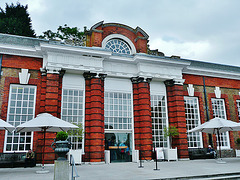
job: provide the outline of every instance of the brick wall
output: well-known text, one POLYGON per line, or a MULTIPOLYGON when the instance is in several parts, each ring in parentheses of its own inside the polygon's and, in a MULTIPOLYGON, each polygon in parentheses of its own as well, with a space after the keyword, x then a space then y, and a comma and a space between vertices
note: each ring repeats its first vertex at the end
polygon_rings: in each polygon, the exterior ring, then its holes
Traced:
POLYGON ((135 149, 140 150, 140 155, 141 159, 149 160, 152 159, 152 127, 151 110, 150 95, 150 91, 149 80, 145 80, 142 78, 137 78, 132 78, 133 86, 133 95, 134 115, 134 125, 135 149))
MULTIPOLYGON (((36 115, 40 113, 41 85, 41 75, 39 70, 42 66, 42 59, 37 58, 33 58, 18 56, 7 55, 3 55, 2 64, 2 72, 0 88, 0 94, 1 94, 0 98, 1 112, 0 110, 1 118, 1 119, 6 120, 7 118, 8 101, 9 95, 10 85, 13 84, 19 84, 19 73, 22 69, 20 68, 29 69, 30 76, 29 83, 27 84, 37 86, 36 101, 35 113, 36 115)), ((38 146, 39 134, 36 132, 34 132, 33 145, 33 149, 37 154, 39 151, 38 146)), ((4 140, 4 132, 3 130, 0 134, 0 152, 3 152, 4 140)), ((37 155, 39 158, 38 154, 37 155)))
POLYGON ((177 147, 178 149, 178 157, 181 158, 188 158, 188 149, 186 124, 185 113, 183 87, 182 85, 174 84, 176 82, 170 81, 168 81, 165 83, 167 87, 167 92, 168 112, 169 126, 174 126, 178 128, 179 135, 175 137, 173 137, 172 144, 172 148, 177 147))
MULTIPOLYGON (((221 93, 221 99, 224 99, 225 103, 225 107, 226 111, 227 119, 237 122, 239 122, 238 115, 238 113, 236 101, 238 99, 240 100, 239 92, 240 86, 240 81, 238 80, 220 78, 212 77, 204 77, 205 78, 205 82, 207 97, 207 102, 209 110, 208 109, 209 119, 213 118, 213 114, 212 107, 211 98, 215 98, 215 92, 214 94, 215 87, 220 87, 221 93)), ((200 114, 201 122, 202 123, 206 122, 207 118, 206 116, 205 103, 203 91, 203 80, 203 76, 195 75, 184 74, 183 77, 185 79, 185 83, 184 94, 187 95, 187 84, 193 84, 195 92, 194 96, 198 97, 199 101, 200 114)), ((231 148, 235 148, 237 147, 236 142, 235 144, 236 139, 240 137, 240 132, 230 132, 229 135, 231 148)), ((203 141, 204 147, 207 147, 209 143, 208 136, 206 133, 203 133, 203 141)), ((213 136, 213 140, 215 148, 216 146, 216 138, 214 134, 213 136)))
POLYGON ((104 161, 105 140, 104 135, 104 79, 100 77, 96 77, 96 73, 84 73, 85 81, 86 85, 85 90, 85 152, 84 161, 87 162, 100 162, 104 161))
POLYGON ((97 47, 101 47, 103 39, 109 35, 114 34, 120 34, 126 36, 134 45, 138 53, 147 53, 147 40, 145 39, 138 38, 141 37, 145 37, 140 32, 134 33, 135 30, 131 28, 124 25, 117 24, 113 24, 109 25, 104 24, 97 27, 98 32, 94 31, 90 34, 88 35, 87 40, 87 46, 91 47, 95 46, 97 47))

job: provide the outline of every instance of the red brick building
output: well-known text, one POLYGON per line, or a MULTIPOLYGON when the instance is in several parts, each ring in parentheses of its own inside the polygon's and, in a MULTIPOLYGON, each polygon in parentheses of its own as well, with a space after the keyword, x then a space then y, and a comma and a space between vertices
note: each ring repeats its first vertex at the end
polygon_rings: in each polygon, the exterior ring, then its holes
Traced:
MULTIPOLYGON (((151 160, 153 146, 166 149, 170 148, 169 139, 164 137, 164 127, 173 126, 178 127, 179 135, 173 138, 172 147, 177 147, 178 159, 189 159, 188 148, 206 148, 212 139, 205 133, 187 133, 188 130, 214 117, 220 117, 234 121, 239 123, 240 101, 240 67, 236 67, 211 63, 182 59, 176 56, 168 57, 162 53, 148 50, 148 34, 138 27, 134 28, 120 24, 99 22, 86 31, 86 47, 79 47, 66 45, 56 42, 24 37, 0 34, 0 58, 1 66, 0 101, 1 111, 0 118, 16 126, 33 118, 40 113, 46 112, 70 122, 83 124, 84 136, 82 140, 72 136, 73 150, 82 149, 83 158, 84 162, 104 162, 105 150, 110 150, 111 162, 132 161, 137 155, 137 150, 141 151, 141 159, 151 160)), ((43 136, 42 132, 14 133, 0 131, 0 152, 25 152, 31 148, 35 151, 40 163, 43 143, 43 136)), ((240 137, 238 132, 228 132, 222 135, 223 149, 230 153, 237 147, 235 140, 240 137)), ((47 133, 45 163, 52 163, 56 157, 50 146, 56 133, 47 133)), ((215 135, 212 142, 216 142, 215 135)))

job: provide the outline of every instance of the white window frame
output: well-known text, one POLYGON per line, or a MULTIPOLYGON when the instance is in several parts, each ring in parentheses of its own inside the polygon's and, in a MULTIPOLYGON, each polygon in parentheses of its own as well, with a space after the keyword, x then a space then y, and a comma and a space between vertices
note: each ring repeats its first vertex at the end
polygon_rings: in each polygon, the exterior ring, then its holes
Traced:
POLYGON ((240 100, 236 100, 237 107, 238 111, 238 122, 240 122, 240 100))
MULTIPOLYGON (((200 115, 199 108, 199 102, 197 97, 184 96, 185 112, 186 122, 187 130, 190 130, 200 125, 201 125, 200 115), (192 108, 194 115, 190 115, 190 116, 194 117, 198 117, 196 118, 188 119, 188 114, 186 104, 185 102, 190 100, 194 101, 196 101, 196 108, 192 108), (187 122, 191 120, 192 120, 196 123, 194 124, 190 124, 187 122), (197 121, 198 123, 195 122, 197 121)), ((194 132, 192 133, 187 133, 188 141, 188 148, 202 148, 203 146, 202 137, 202 133, 200 132, 194 132), (199 137, 199 141, 196 141, 195 143, 198 145, 194 146, 190 146, 190 143, 192 142, 194 143, 194 140, 190 142, 190 139, 195 139, 193 138, 198 139, 199 137)))
POLYGON ((154 105, 156 100, 158 103, 160 99, 164 98, 163 102, 162 100, 160 101, 165 103, 165 106, 160 106, 165 108, 165 111, 157 111, 151 110, 152 128, 153 143, 154 147, 159 148, 165 148, 169 147, 169 141, 164 136, 164 130, 165 126, 167 129, 168 125, 168 121, 167 108, 167 99, 165 95, 155 94, 151 94, 151 109, 155 108, 159 108, 159 106, 158 105, 153 107, 153 103, 154 105), (157 112, 158 116, 161 113, 165 113, 165 117, 156 117, 154 116, 157 112), (157 144, 162 144, 160 143, 164 144, 161 146, 157 146, 157 144), (164 118, 165 118, 165 122, 161 122, 160 124, 160 120, 163 121, 164 121, 164 118), (159 128, 162 124, 162 129, 159 128), (159 127, 157 128, 159 129, 155 129, 155 127, 159 127), (154 122, 158 121, 158 123, 156 123, 154 122), (154 133, 157 132, 157 134, 154 133), (155 119, 156 121, 154 121, 155 119))
MULTIPOLYGON (((104 116, 105 118, 104 123, 104 127, 105 127, 105 123, 109 123, 110 122, 105 120, 108 118, 113 118, 113 127, 112 129, 108 128, 105 128, 105 132, 106 131, 118 131, 122 132, 124 131, 128 132, 132 132, 133 126, 133 109, 132 104, 133 99, 132 97, 132 93, 128 92, 110 92, 106 91, 104 97, 104 116), (117 104, 114 103, 115 99, 119 102, 121 100, 118 98, 113 98, 113 99, 109 97, 112 93, 114 97, 115 94, 119 96, 120 94, 128 96, 130 95, 130 98, 127 98, 127 100, 130 100, 130 104, 126 106, 128 107, 127 108, 125 112, 122 108, 125 107, 120 105, 124 105, 124 102, 120 103, 122 104, 117 103, 117 104), (130 122, 124 123, 123 122, 123 118, 131 119, 130 120, 130 122), (109 108, 111 109, 106 108, 109 106, 113 106, 113 109, 109 108), (119 118, 118 121, 116 123, 114 118, 119 118), (127 128, 123 128, 124 124, 126 124, 127 128), (122 119, 122 123, 119 122, 120 118, 122 119), (113 104, 111 103, 105 103, 107 102, 111 102, 112 100, 113 104), (119 127, 115 129, 115 125, 119 127), (117 115, 113 114, 116 112, 117 115), (110 95, 107 96, 107 93, 108 94, 110 95), (109 98, 107 99, 106 99, 107 97, 109 98), (115 109, 118 108, 118 110, 115 109), (126 113, 125 115, 123 114, 126 113), (120 127, 121 124, 121 129, 120 127), (130 125, 131 127, 128 126, 130 125)), ((122 101, 125 99, 121 99, 122 101)))
MULTIPOLYGON (((34 118, 35 117, 36 99, 37 87, 33 85, 26 85, 14 84, 10 84, 9 93, 8 107, 7 114, 7 122, 8 122, 13 125, 16 126, 17 126, 17 124, 15 125, 15 120, 12 122, 10 122, 9 117, 11 113, 10 112, 10 107, 11 109, 10 103, 11 105, 11 99, 13 94, 12 93, 12 88, 15 87, 21 87, 26 88, 24 87, 34 88, 34 99, 32 100, 33 104, 33 110, 32 117, 28 118, 21 123, 23 123, 34 118)), ((28 150, 27 148, 26 150, 24 146, 24 150, 13 150, 13 146, 12 145, 11 151, 7 151, 6 148, 7 148, 7 144, 8 134, 12 134, 12 142, 11 144, 13 145, 14 135, 14 131, 11 133, 10 133, 6 131, 5 133, 4 148, 4 152, 9 152, 9 153, 14 152, 27 152, 28 150)), ((33 145, 33 132, 31 132, 31 135, 26 135, 30 132, 25 132, 27 133, 17 133, 18 143, 16 144, 20 144, 21 134, 24 134, 24 138, 31 137, 30 149, 32 149, 33 145)), ((22 111, 23 103, 24 102, 26 102, 26 101, 21 100, 23 101, 18 101, 21 102, 21 109, 22 111)), ((15 111, 17 107, 17 105, 16 107, 17 101, 15 105, 15 111)), ((29 101, 27 101, 27 105, 28 103, 29 105, 29 101)), ((21 117, 24 114, 20 114, 21 117)), ((16 112, 14 116, 18 115, 16 114, 16 112)), ((29 107, 28 105, 27 107, 29 107)), ((25 115, 27 115, 26 113, 25 115)), ((26 144, 25 142, 24 144, 26 144)))
MULTIPOLYGON (((62 93, 61 110, 61 117, 62 119, 71 123, 75 123, 79 124, 79 123, 78 119, 77 122, 75 121, 74 120, 70 121, 65 119, 64 116, 71 116, 73 120, 74 118, 74 117, 77 118, 82 117, 82 122, 81 122, 83 130, 84 130, 85 112, 85 94, 84 90, 71 88, 62 88, 62 93), (68 107, 64 107, 64 103, 68 104, 66 105, 68 106, 69 102, 72 102, 72 105, 74 101, 74 96, 72 96, 73 100, 73 101, 69 101, 67 100, 65 103, 64 99, 64 92, 65 90, 69 92, 69 91, 73 91, 73 95, 74 93, 74 91, 80 91, 82 92, 82 100, 81 105, 82 103, 82 109, 77 108, 76 110, 74 107, 72 107, 71 110, 68 109, 68 107), (80 111, 81 109, 82 113, 80 116, 77 112, 77 115, 75 115, 73 114, 72 116, 67 113, 66 115, 64 114, 63 113, 64 110, 69 111, 80 111)), ((74 136, 69 136, 71 139, 72 144, 74 144, 78 147, 79 144, 81 144, 82 148, 79 149, 84 149, 84 133, 83 133, 81 142, 82 143, 73 141, 74 136)), ((77 101, 79 104, 79 99, 81 96, 78 95, 78 101, 77 101)), ((78 148, 72 148, 71 146, 71 149, 76 150, 78 150, 78 148)), ((69 98, 69 95, 67 95, 67 98, 69 98)))
MULTIPOLYGON (((131 129, 105 129, 105 119, 104 122, 104 132, 107 133, 131 133, 132 143, 132 150, 135 150, 134 125, 134 119, 133 102, 133 95, 132 84, 130 80, 130 79, 115 78, 111 77, 107 77, 104 82, 105 93, 108 92, 124 93, 128 93, 131 94, 131 105, 132 113, 131 111, 132 117, 131 115, 132 121, 131 119, 132 124, 131 129)), ((104 102, 104 119, 106 114, 105 111, 105 100, 104 102)))
POLYGON ((109 40, 114 39, 120 39, 124 41, 129 45, 131 50, 130 54, 136 54, 136 49, 134 45, 130 39, 123 35, 119 34, 112 34, 108 36, 103 39, 102 43, 102 47, 105 48, 106 45, 109 40))
MULTIPOLYGON (((225 104, 225 100, 224 99, 212 98, 211 99, 212 106, 213 112, 213 117, 221 117, 219 118, 227 119, 226 112, 225 104), (215 110, 213 105, 213 101, 222 101, 223 103, 223 109, 220 111, 223 111, 223 114, 219 115, 215 115, 214 113, 214 109, 215 110)), ((221 133, 220 136, 221 140, 222 138, 226 138, 225 139, 224 143, 225 141, 226 143, 228 144, 224 146, 222 145, 221 144, 221 149, 230 149, 230 146, 229 133, 227 132, 223 133, 221 133)), ((218 142, 218 137, 217 139, 217 144, 218 142)), ((222 144, 224 142, 222 141, 221 141, 222 144)))

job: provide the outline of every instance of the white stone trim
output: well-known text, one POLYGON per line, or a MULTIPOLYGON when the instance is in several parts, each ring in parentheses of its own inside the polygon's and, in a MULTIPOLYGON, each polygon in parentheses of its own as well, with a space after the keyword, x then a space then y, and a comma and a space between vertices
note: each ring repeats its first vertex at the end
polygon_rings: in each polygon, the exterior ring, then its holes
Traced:
POLYGON ((115 92, 122 92, 131 93, 132 91, 132 83, 130 79, 114 78, 110 78, 107 76, 104 82, 105 84, 104 83, 104 88, 106 92, 110 91, 115 92))
POLYGON ((183 84, 185 81, 185 79, 176 79, 174 78, 173 80, 175 85, 183 85, 183 84))
POLYGON ((188 67, 183 70, 183 74, 190 74, 195 75, 215 77, 229 79, 234 79, 239 80, 240 78, 240 73, 233 72, 229 71, 226 72, 226 71, 217 70, 200 68, 192 67, 188 67))
POLYGON ((134 45, 131 40, 126 37, 126 36, 119 34, 112 34, 108 36, 103 39, 102 44, 102 48, 105 48, 107 42, 111 39, 116 39, 116 38, 124 40, 129 45, 131 49, 131 54, 136 54, 136 49, 134 45))
POLYGON ((215 87, 214 93, 215 91, 215 97, 217 98, 221 98, 221 92, 220 87, 215 87))
POLYGON ((30 73, 28 73, 28 69, 21 69, 21 72, 19 72, 19 80, 20 84, 28 84, 29 79, 30 77, 30 73))
POLYGON ((188 89, 188 95, 190 96, 194 96, 194 89, 193 84, 188 84, 187 91, 188 89))

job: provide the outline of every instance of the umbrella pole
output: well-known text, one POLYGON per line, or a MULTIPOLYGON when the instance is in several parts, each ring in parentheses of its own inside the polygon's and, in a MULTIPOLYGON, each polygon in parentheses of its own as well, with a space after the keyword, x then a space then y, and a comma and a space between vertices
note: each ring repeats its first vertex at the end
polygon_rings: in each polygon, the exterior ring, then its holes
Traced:
POLYGON ((44 170, 44 161, 45 147, 45 140, 46 128, 44 128, 44 137, 43 148, 42 161, 42 167, 44 170))
POLYGON ((219 146, 219 150, 220 160, 221 158, 221 144, 220 140, 221 140, 220 136, 219 129, 217 129, 218 140, 219 146))

